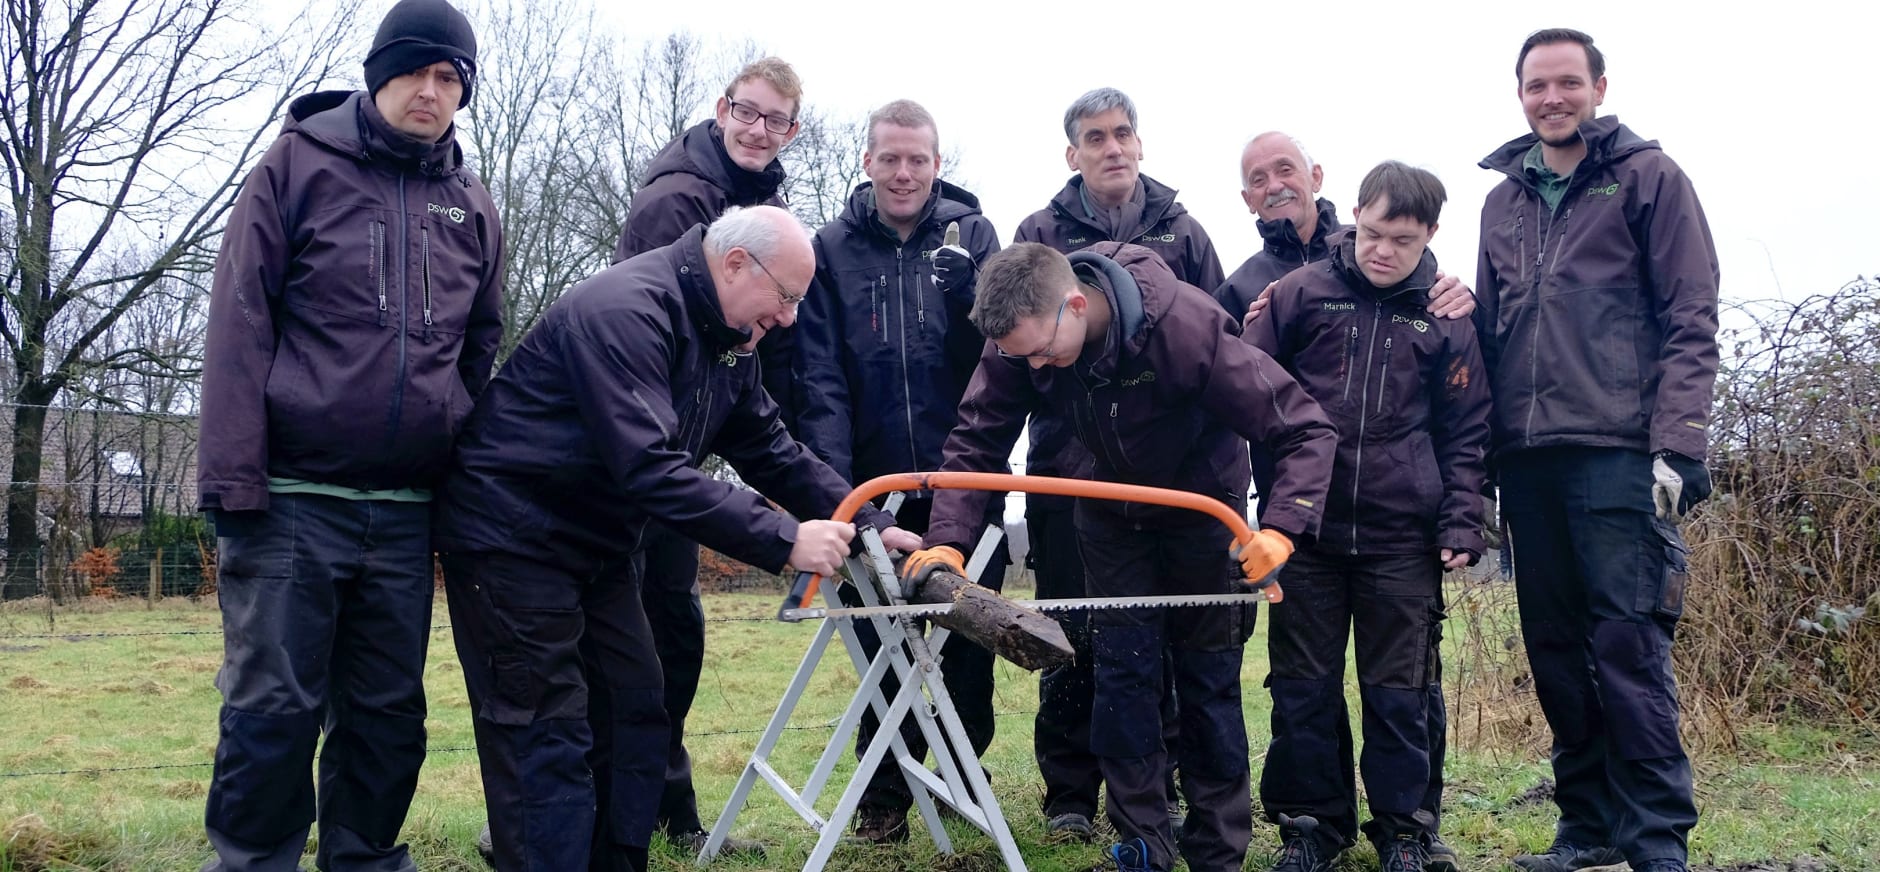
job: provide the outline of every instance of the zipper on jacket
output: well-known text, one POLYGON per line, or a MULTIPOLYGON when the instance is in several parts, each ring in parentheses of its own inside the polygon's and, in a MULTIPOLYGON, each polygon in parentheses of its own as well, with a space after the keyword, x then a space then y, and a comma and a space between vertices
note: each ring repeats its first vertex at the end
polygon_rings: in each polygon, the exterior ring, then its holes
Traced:
POLYGON ((421 272, 424 325, 428 328, 433 325, 432 312, 432 286, 429 267, 430 264, 428 226, 421 225, 421 251, 420 266, 421 272))
POLYGON ((1356 368, 1355 357, 1360 334, 1359 327, 1354 323, 1351 327, 1349 338, 1347 343, 1345 364, 1346 376, 1343 401, 1348 403, 1353 372, 1356 368))
POLYGON ((394 382, 389 435, 395 438, 401 424, 403 395, 407 374, 407 342, 409 302, 409 224, 404 176, 401 172, 398 187, 398 212, 401 229, 400 262, 400 286, 401 290, 396 377, 394 382))
POLYGON ((885 332, 881 324, 881 314, 880 296, 886 285, 886 277, 883 273, 876 282, 871 284, 870 298, 871 308, 871 329, 875 331, 881 344, 886 344, 885 332))
MULTIPOLYGON (((907 427, 906 432, 909 450, 910 468, 919 468, 918 453, 915 444, 911 386, 908 371, 907 349, 908 339, 905 318, 906 288, 905 284, 906 266, 904 262, 904 248, 896 248, 896 260, 897 296, 901 303, 901 341, 900 345, 901 371, 903 386, 903 408, 907 427)), ((915 292, 917 297, 922 296, 917 285, 915 292)), ((924 321, 924 308, 921 316, 924 321)))
POLYGON ((1380 384, 1379 399, 1376 409, 1377 413, 1383 414, 1386 394, 1386 387, 1388 383, 1388 370, 1391 357, 1393 338, 1387 336, 1384 346, 1386 357, 1380 371, 1380 384))
POLYGON ((1362 457, 1367 418, 1369 380, 1367 375, 1374 360, 1377 335, 1381 325, 1382 306, 1374 304, 1374 319, 1373 330, 1367 352, 1367 361, 1364 368, 1368 379, 1362 384, 1359 412, 1357 447, 1354 456, 1352 494, 1352 540, 1350 555, 1357 556, 1359 551, 1358 501, 1362 478, 1362 457))
POLYGON ((1538 240, 1534 276, 1530 291, 1534 308, 1534 333, 1530 348, 1530 393, 1526 417, 1524 423, 1524 441, 1531 444, 1533 436, 1533 423, 1539 400, 1533 395, 1538 391, 1538 363, 1539 349, 1542 339, 1542 322, 1545 310, 1541 298, 1541 289, 1546 276, 1558 263, 1560 249, 1564 247, 1565 232, 1574 209, 1570 205, 1561 216, 1557 225, 1550 220, 1538 240), (1545 250, 1549 239, 1557 230, 1559 235, 1555 240, 1556 247, 1554 263, 1545 264, 1545 250))
POLYGON ((375 220, 369 223, 369 232, 371 252, 376 269, 376 279, 379 316, 379 326, 384 327, 387 323, 388 302, 387 291, 387 281, 386 224, 382 221, 375 220))

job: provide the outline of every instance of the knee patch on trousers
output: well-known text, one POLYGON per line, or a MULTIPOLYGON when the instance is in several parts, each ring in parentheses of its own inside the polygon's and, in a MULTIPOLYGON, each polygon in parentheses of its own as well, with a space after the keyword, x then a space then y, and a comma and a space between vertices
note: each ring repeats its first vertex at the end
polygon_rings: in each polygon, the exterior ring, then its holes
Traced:
POLYGON ((1126 758, 1142 757, 1163 750, 1160 710, 1163 693, 1163 658, 1160 632, 1154 627, 1101 625, 1093 627, 1092 648, 1095 691, 1091 721, 1091 752, 1101 757, 1126 758))
POLYGON ((1607 720, 1609 740, 1615 752, 1623 759, 1636 760, 1675 756, 1683 754, 1678 731, 1678 705, 1674 678, 1671 672, 1668 630, 1656 622, 1598 621, 1593 624, 1593 646, 1600 704, 1607 720))

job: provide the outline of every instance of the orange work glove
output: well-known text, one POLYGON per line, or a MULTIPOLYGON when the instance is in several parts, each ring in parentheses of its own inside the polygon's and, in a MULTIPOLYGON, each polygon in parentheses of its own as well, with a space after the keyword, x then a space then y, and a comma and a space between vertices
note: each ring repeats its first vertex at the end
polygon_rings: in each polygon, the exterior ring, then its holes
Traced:
POLYGON ((926 573, 935 570, 945 570, 957 575, 965 576, 964 558, 960 551, 950 546, 938 546, 913 552, 904 563, 902 570, 903 577, 910 580, 916 580, 926 573))
POLYGON ((1263 529, 1237 541, 1229 554, 1240 563, 1244 575, 1249 583, 1259 583, 1285 562, 1294 551, 1294 544, 1285 534, 1273 529, 1263 529))

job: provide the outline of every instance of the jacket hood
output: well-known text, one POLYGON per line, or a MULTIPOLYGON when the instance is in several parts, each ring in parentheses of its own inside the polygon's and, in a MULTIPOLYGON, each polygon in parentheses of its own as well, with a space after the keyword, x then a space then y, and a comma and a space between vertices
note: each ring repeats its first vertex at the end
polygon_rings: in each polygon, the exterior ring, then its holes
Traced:
MULTIPOLYGON (((1579 168, 1596 169, 1639 151, 1660 148, 1657 141, 1643 139, 1619 122, 1618 117, 1614 115, 1593 118, 1579 126, 1579 133, 1588 146, 1587 154, 1579 168)), ((1505 174, 1524 186, 1529 186, 1524 169, 1525 156, 1539 140, 1537 135, 1530 133, 1506 143, 1479 162, 1479 166, 1505 174)))
POLYGON ((1407 277, 1394 285, 1386 288, 1377 288, 1362 271, 1355 253, 1355 233, 1346 233, 1341 235, 1330 256, 1333 268, 1349 287, 1360 293, 1378 300, 1393 300, 1422 306, 1428 303, 1430 289, 1436 281, 1437 262, 1433 253, 1426 247, 1417 265, 1407 277))
MULTIPOLYGON (((931 223, 942 224, 981 213, 979 201, 975 195, 943 179, 936 179, 930 196, 916 225, 917 230, 931 223)), ((845 210, 840 217, 849 232, 871 232, 886 237, 894 237, 893 232, 880 221, 871 182, 862 182, 851 193, 845 210)))
MULTIPOLYGON (((1126 240, 1132 240, 1164 220, 1187 214, 1186 208, 1176 200, 1177 191, 1145 174, 1139 174, 1139 181, 1143 187, 1144 197, 1140 226, 1127 235, 1126 240)), ((1083 203, 1083 176, 1073 175, 1051 202, 1051 208, 1060 215, 1100 231, 1101 229, 1085 211, 1083 203)))
MULTIPOLYGON (((1101 287, 1112 308, 1110 335, 1112 343, 1121 342, 1122 353, 1133 356, 1140 353, 1146 344, 1148 335, 1169 307, 1174 288, 1182 282, 1161 257, 1148 248, 1126 243, 1104 242, 1068 256, 1073 266, 1093 270, 1105 279, 1101 287)), ((1092 363, 1092 371, 1101 375, 1113 374, 1121 354, 1106 356, 1092 363)))
POLYGON ((761 172, 751 172, 733 162, 724 147, 721 129, 715 120, 707 120, 690 128, 663 148, 648 165, 641 182, 642 188, 663 176, 682 173, 699 177, 728 194, 733 204, 760 203, 774 197, 786 178, 781 162, 775 159, 761 172))
POLYGON ((433 176, 448 176, 462 169, 462 151, 456 142, 454 125, 436 142, 417 140, 391 126, 363 91, 320 91, 297 98, 290 105, 281 133, 302 135, 331 150, 366 161, 381 160, 401 168, 433 176))
POLYGON ((1300 240, 1294 222, 1288 219, 1272 222, 1261 220, 1256 221, 1258 231, 1264 242, 1265 250, 1277 256, 1295 259, 1298 252, 1307 252, 1306 261, 1317 259, 1309 253, 1316 246, 1322 251, 1328 246, 1328 238, 1341 227, 1335 205, 1325 198, 1318 198, 1315 205, 1316 223, 1313 238, 1309 240, 1300 240))
POLYGON ((716 287, 706 261, 703 249, 704 227, 700 224, 690 229, 669 247, 677 274, 681 276, 681 290, 688 314, 703 335, 724 346, 735 348, 750 341, 750 330, 732 327, 726 321, 716 287))

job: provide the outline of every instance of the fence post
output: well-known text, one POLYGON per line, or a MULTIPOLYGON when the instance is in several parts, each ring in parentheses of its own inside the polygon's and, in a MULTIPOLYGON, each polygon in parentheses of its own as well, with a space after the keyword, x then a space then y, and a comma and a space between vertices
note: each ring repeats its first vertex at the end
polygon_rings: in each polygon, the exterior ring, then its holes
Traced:
POLYGON ((152 609, 161 596, 162 566, 163 549, 158 547, 149 566, 149 590, 148 599, 149 607, 152 609))

